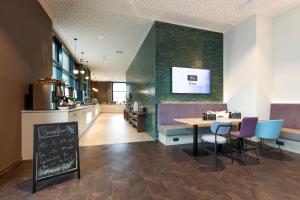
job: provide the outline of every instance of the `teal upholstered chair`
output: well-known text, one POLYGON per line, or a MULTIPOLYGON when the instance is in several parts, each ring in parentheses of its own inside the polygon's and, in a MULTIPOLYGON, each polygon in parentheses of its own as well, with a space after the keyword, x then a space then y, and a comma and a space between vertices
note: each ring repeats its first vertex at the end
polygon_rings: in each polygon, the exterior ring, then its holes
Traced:
MULTIPOLYGON (((268 120, 264 121, 260 121, 257 123, 256 132, 256 137, 261 138, 261 150, 264 143, 264 139, 275 140, 277 141, 278 137, 279 138, 281 130, 283 124, 283 120, 268 120)), ((281 153, 282 155, 282 152, 280 146, 278 142, 276 142, 281 153)))

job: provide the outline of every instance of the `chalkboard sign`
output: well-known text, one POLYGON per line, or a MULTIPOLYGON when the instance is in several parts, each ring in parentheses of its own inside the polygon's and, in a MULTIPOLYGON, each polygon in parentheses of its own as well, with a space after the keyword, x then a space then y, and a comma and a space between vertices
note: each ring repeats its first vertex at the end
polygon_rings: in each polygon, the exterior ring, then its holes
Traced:
POLYGON ((79 148, 78 139, 78 122, 68 122, 66 123, 40 124, 34 126, 33 158, 33 193, 36 192, 36 186, 37 182, 57 176, 73 172, 78 172, 78 178, 80 178, 79 148))

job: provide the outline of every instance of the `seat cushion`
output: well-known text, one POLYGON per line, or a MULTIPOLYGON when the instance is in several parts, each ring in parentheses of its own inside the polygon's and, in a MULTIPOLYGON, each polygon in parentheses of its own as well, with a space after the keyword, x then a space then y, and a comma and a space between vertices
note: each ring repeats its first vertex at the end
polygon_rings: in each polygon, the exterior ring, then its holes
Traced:
MULTIPOLYGON (((160 125, 158 128, 159 133, 168 136, 188 135, 192 135, 193 133, 193 128, 191 126, 182 124, 183 125, 160 125)), ((210 132, 210 129, 208 128, 198 128, 198 133, 205 133, 210 132)))
POLYGON ((230 134, 231 136, 238 137, 240 136, 240 131, 231 131, 230 134))
POLYGON ((202 140, 205 142, 211 143, 215 143, 215 139, 217 139, 217 144, 225 144, 227 140, 226 139, 225 137, 217 135, 217 137, 215 137, 215 135, 210 134, 206 134, 202 136, 202 140))
POLYGON ((298 141, 300 142, 300 129, 284 128, 282 128, 280 136, 280 138, 287 139, 291 140, 298 141))

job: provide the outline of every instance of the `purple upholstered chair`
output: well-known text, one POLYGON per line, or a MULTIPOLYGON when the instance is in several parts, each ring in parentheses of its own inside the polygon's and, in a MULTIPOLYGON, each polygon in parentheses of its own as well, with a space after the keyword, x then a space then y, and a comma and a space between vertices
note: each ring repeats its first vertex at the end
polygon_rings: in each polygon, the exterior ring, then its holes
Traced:
POLYGON ((244 151, 251 150, 255 150, 256 156, 258 160, 258 154, 257 156, 256 148, 248 149, 247 148, 247 139, 255 136, 256 132, 256 128, 258 120, 258 118, 256 117, 246 117, 244 118, 243 119, 241 123, 240 130, 241 131, 233 131, 229 134, 232 136, 237 138, 238 143, 238 147, 240 148, 242 155, 243 161, 245 160, 244 157, 244 151), (244 149, 244 141, 246 141, 246 149, 244 149))

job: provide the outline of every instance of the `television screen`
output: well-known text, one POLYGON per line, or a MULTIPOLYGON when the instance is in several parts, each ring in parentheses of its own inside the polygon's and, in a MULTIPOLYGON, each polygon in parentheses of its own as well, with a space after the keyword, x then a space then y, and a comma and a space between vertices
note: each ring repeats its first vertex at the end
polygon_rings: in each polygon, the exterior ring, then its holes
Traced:
POLYGON ((211 71, 206 69, 185 68, 177 67, 172 67, 172 93, 182 93, 203 94, 210 94, 211 90, 210 81, 211 83, 211 71))

